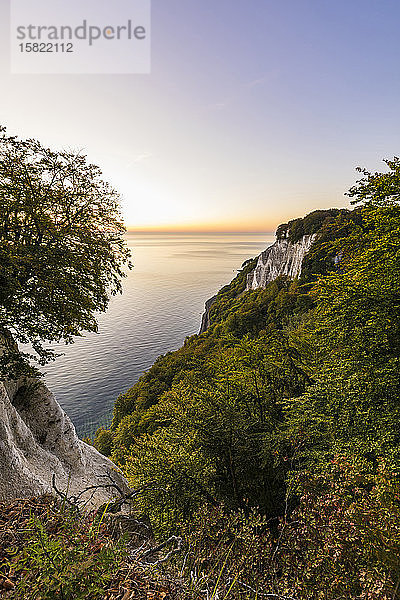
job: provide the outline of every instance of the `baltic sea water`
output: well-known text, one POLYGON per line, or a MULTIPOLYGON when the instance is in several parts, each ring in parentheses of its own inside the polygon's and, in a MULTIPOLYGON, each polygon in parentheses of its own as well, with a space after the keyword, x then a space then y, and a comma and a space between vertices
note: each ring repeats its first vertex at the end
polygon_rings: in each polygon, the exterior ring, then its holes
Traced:
POLYGON ((92 433, 99 425, 108 425, 115 398, 134 384, 143 372, 149 368, 158 356, 181 346, 185 338, 198 332, 205 301, 232 280, 245 260, 257 255, 273 242, 273 233, 211 233, 205 234, 161 233, 128 233, 127 242, 131 249, 134 266, 123 283, 123 294, 112 299, 108 311, 98 317, 99 333, 85 335, 70 346, 56 347, 65 354, 45 368, 45 381, 73 422, 81 436, 92 433))

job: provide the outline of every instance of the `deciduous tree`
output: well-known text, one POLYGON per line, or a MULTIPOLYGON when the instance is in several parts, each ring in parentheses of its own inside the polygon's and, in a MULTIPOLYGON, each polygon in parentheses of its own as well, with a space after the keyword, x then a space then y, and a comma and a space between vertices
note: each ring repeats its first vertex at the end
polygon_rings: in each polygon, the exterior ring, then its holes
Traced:
POLYGON ((129 266, 129 252, 122 237, 125 231, 119 209, 119 195, 109 184, 103 181, 100 169, 87 161, 86 157, 78 153, 67 151, 55 152, 33 139, 21 140, 13 136, 8 136, 4 127, 0 127, 0 331, 7 342, 1 360, 1 377, 14 376, 27 368, 34 357, 43 365, 55 356, 45 343, 62 341, 69 343, 83 332, 97 331, 96 313, 104 311, 108 305, 110 296, 121 291, 121 279, 124 275, 124 266, 129 266), (30 345, 34 353, 18 354, 14 341, 30 345))

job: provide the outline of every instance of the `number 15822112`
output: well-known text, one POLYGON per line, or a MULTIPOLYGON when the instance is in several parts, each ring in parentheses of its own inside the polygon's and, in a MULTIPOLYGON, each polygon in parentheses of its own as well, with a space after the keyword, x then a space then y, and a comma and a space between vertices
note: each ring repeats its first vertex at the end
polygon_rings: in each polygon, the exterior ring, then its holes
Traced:
POLYGON ((28 53, 31 52, 42 52, 69 53, 73 52, 73 43, 44 43, 46 42, 39 43, 33 43, 27 42, 19 44, 20 51, 28 53))

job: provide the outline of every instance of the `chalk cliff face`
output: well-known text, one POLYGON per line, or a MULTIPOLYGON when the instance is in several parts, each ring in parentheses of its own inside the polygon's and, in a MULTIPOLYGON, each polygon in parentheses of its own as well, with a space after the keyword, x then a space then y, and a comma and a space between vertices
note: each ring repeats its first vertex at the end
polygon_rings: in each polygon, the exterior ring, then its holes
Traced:
MULTIPOLYGON (((247 275, 247 280, 246 291, 266 287, 267 284, 280 276, 285 276, 292 280, 301 274, 303 260, 315 239, 317 234, 315 234, 303 235, 298 242, 293 243, 286 237, 279 238, 269 247, 258 256, 258 261, 254 270, 247 275)), ((199 334, 205 332, 210 325, 210 309, 219 296, 217 295, 206 301, 199 334)))
MULTIPOLYGON (((44 384, 40 381, 23 379, 17 382, 7 383, 0 383, 0 501, 6 501, 19 497, 27 497, 51 492, 53 473, 56 478, 56 484, 59 489, 75 496, 90 486, 110 484, 109 475, 125 492, 128 488, 125 481, 112 463, 95 449, 78 439, 73 424, 44 384)), ((87 508, 94 508, 112 499, 116 492, 111 488, 104 488, 96 491, 91 498, 93 490, 84 494, 80 500, 88 501, 87 508)))
POLYGON ((199 334, 200 334, 206 331, 210 325, 210 320, 209 316, 210 310, 218 295, 214 295, 212 298, 208 299, 205 303, 205 311, 202 316, 202 319, 199 334))
POLYGON ((286 238, 276 240, 276 242, 259 255, 256 267, 247 277, 247 290, 262 288, 279 276, 284 275, 291 279, 298 277, 301 273, 302 263, 304 258, 315 239, 316 235, 304 235, 298 242, 293 243, 286 238))

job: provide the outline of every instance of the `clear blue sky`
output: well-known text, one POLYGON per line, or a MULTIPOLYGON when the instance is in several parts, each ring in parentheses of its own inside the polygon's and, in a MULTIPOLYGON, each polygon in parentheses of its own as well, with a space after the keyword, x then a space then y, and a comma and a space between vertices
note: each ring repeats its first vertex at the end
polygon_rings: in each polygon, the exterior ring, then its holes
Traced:
MULTIPOLYGON (((152 71, 151 75, 101 76, 9 76, 7 47, 2 48, 0 63, 0 120, 14 134, 37 137, 51 146, 81 148, 104 169, 105 176, 123 193, 125 218, 132 228, 163 227, 270 230, 280 222, 317 208, 348 205, 344 193, 356 179, 355 166, 361 165, 373 170, 383 168, 382 159, 400 154, 400 2, 392 0, 248 0, 152 0, 152 71)), ((3 44, 8 27, 6 3, 0 0, 3 44)))

